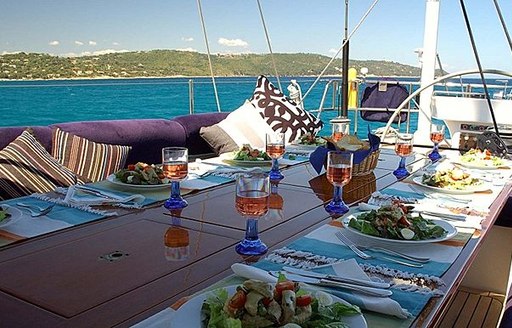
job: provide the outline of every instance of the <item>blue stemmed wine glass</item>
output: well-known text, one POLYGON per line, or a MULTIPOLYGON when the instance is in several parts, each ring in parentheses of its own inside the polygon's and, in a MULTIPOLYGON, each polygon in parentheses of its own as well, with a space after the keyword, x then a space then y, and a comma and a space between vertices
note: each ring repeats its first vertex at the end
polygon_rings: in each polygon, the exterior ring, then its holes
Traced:
POLYGON ((284 177, 279 168, 278 159, 284 154, 285 150, 285 137, 284 133, 274 133, 272 134, 266 134, 266 151, 268 155, 272 158, 272 167, 270 173, 269 172, 270 181, 281 181, 284 177))
POLYGON ((396 135, 395 148, 395 153, 400 156, 400 160, 399 165, 397 169, 393 171, 393 174, 399 179, 403 178, 409 175, 409 171, 406 169, 405 165, 406 157, 412 154, 413 146, 413 135, 405 133, 400 133, 396 135))
POLYGON ((236 209, 242 216, 246 218, 246 230, 244 239, 235 247, 236 252, 244 256, 257 256, 265 254, 269 248, 260 240, 258 233, 258 218, 264 215, 268 212, 269 206, 270 184, 269 175, 265 173, 242 173, 237 176, 236 185, 236 192, 235 205, 236 209))
POLYGON ((349 212, 349 207, 342 201, 342 187, 347 184, 348 184, 352 177, 353 154, 351 152, 335 151, 329 151, 327 158, 327 180, 334 186, 333 199, 324 207, 329 214, 339 216, 349 212))
POLYGON ((162 167, 165 177, 171 181, 171 193, 169 199, 165 201, 164 206, 166 209, 171 210, 182 209, 188 205, 187 201, 183 199, 180 193, 180 182, 186 178, 188 174, 188 149, 183 147, 166 147, 162 149, 162 159, 163 167, 162 167))
POLYGON ((428 154, 429 160, 431 158, 432 162, 436 162, 443 157, 439 154, 439 143, 441 143, 444 139, 445 126, 442 124, 431 124, 430 137, 431 140, 434 144, 433 150, 428 154))

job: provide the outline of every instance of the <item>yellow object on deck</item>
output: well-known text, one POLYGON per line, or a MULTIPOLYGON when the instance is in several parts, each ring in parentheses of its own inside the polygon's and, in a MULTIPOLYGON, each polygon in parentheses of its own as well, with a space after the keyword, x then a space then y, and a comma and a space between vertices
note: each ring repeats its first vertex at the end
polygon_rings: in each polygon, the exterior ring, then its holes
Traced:
POLYGON ((350 68, 348 71, 348 82, 349 86, 348 95, 348 107, 351 108, 356 108, 358 105, 358 91, 357 74, 357 70, 354 68, 350 68))

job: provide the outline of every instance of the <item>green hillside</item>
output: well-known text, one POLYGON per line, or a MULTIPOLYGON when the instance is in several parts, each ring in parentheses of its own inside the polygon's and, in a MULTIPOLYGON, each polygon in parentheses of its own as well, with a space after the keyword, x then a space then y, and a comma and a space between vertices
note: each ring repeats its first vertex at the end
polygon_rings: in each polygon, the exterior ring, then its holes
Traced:
MULTIPOLYGON (((155 50, 106 54, 95 56, 71 57, 61 57, 37 53, 23 53, 0 55, 0 79, 44 79, 67 78, 130 77, 204 76, 210 76, 207 55, 195 52, 189 52, 169 50, 155 50)), ((213 69, 216 76, 241 76, 274 75, 270 54, 253 54, 231 55, 222 54, 212 56, 213 69)), ((278 73, 283 76, 293 76, 318 75, 331 58, 316 54, 296 53, 298 54, 275 54, 276 65, 278 69, 278 73)), ((372 60, 368 61, 350 60, 350 67, 355 67, 358 71, 362 67, 368 67, 370 75, 385 76, 420 76, 420 68, 393 62, 372 60)), ((327 70, 326 75, 340 75, 341 62, 337 61, 327 70)))

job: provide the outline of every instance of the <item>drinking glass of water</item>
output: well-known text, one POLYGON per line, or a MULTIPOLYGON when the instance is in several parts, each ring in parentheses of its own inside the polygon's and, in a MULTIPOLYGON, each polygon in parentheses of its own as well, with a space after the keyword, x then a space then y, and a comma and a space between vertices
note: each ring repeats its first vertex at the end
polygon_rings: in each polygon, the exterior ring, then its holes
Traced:
POLYGON ((270 181, 281 181, 284 177, 279 168, 278 159, 284 154, 285 150, 285 137, 284 133, 274 133, 272 134, 266 134, 266 151, 268 155, 272 158, 272 166, 269 177, 270 177, 270 181))
POLYGON ((352 177, 353 154, 351 152, 333 151, 329 151, 327 158, 327 174, 326 172, 327 179, 334 187, 333 198, 325 207, 327 212, 332 215, 342 215, 348 212, 349 208, 342 200, 342 187, 347 184, 348 184, 352 177))
POLYGON ((181 209, 187 206, 188 204, 185 199, 183 199, 180 193, 180 182, 186 178, 188 174, 188 149, 183 147, 166 147, 162 149, 162 162, 163 166, 162 169, 166 178, 171 181, 171 194, 169 199, 164 203, 164 207, 169 210, 181 209))
POLYGON ((258 235, 258 219, 267 213, 269 206, 270 184, 269 175, 264 173, 242 173, 237 176, 236 185, 236 190, 235 205, 237 212, 246 218, 246 227, 245 238, 235 247, 236 253, 246 256, 257 256, 265 254, 269 248, 261 241, 258 235))
POLYGON ((409 173, 405 166, 406 157, 411 156, 413 149, 413 135, 405 133, 400 134, 400 133, 396 135, 395 146, 395 152, 400 158, 399 165, 397 169, 392 172, 396 177, 400 179, 405 177, 409 175, 409 173))

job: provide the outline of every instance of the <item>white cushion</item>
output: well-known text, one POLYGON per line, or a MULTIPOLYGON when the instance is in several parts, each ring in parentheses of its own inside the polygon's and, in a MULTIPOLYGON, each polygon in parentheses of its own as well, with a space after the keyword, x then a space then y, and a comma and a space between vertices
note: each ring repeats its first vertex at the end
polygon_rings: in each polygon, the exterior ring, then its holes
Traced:
POLYGON ((265 145, 265 135, 275 133, 252 104, 248 100, 244 104, 234 111, 229 114, 224 120, 218 123, 218 126, 224 130, 233 140, 238 146, 242 146, 244 144, 249 144, 254 148, 264 149, 265 145))

